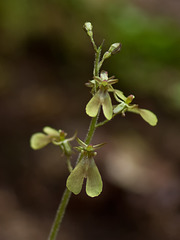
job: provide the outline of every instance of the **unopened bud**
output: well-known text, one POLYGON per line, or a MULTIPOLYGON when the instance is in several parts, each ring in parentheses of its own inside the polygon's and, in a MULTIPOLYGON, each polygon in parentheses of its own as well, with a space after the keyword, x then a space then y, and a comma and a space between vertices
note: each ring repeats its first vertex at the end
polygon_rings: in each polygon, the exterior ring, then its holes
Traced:
POLYGON ((112 54, 114 54, 118 53, 121 49, 121 43, 115 43, 111 45, 108 51, 109 52, 112 54))
POLYGON ((105 52, 103 56, 103 60, 104 60, 110 57, 111 55, 112 54, 108 51, 106 52, 105 52))
POLYGON ((111 45, 108 51, 105 52, 103 56, 103 60, 104 60, 110 57, 110 56, 115 54, 119 52, 121 48, 121 43, 115 43, 111 45))
POLYGON ((83 26, 84 29, 90 37, 93 35, 92 28, 93 30, 93 27, 91 23, 92 22, 85 22, 85 24, 83 26))
POLYGON ((129 104, 132 102, 135 97, 134 95, 129 95, 126 100, 126 103, 129 104))

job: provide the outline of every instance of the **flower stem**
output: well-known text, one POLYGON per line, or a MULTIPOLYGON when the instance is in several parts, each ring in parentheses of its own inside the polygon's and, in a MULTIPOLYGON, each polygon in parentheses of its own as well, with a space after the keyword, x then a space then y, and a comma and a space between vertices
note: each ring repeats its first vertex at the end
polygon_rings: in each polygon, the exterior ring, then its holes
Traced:
POLYGON ((90 37, 91 41, 91 42, 95 51, 96 53, 97 51, 97 47, 93 38, 93 36, 90 37))
MULTIPOLYGON (((66 188, 63 195, 62 199, 60 203, 56 214, 55 219, 51 228, 50 234, 48 240, 55 240, 58 232, 64 215, 71 196, 71 192, 66 188)), ((86 144, 89 144, 91 141, 95 131, 96 127, 96 125, 99 114, 96 117, 92 118, 90 124, 89 128, 88 133, 85 140, 86 144)), ((79 158, 81 157, 80 155, 79 158)))
POLYGON ((66 188, 63 195, 62 199, 60 203, 56 214, 55 219, 52 226, 49 237, 48 236, 48 240, 55 240, 60 227, 60 225, 62 221, 63 217, 65 213, 66 208, 70 199, 71 193, 67 188, 66 188))
MULTIPOLYGON (((110 120, 107 119, 101 122, 97 123, 95 127, 97 128, 104 125, 110 121, 110 120)), ((116 113, 114 114, 113 115, 111 119, 112 119, 118 114, 116 113)))
POLYGON ((93 73, 94 76, 99 76, 99 71, 100 67, 99 69, 99 64, 101 53, 101 47, 102 49, 101 45, 97 50, 95 54, 94 68, 93 73))
POLYGON ((71 164, 70 157, 68 155, 67 160, 67 166, 70 173, 72 172, 73 168, 71 164))
MULTIPOLYGON (((66 188, 63 195, 62 199, 60 203, 56 214, 55 219, 51 228, 50 234, 48 240, 56 240, 57 234, 59 230, 62 220, 66 210, 66 208, 69 202, 71 195, 72 192, 70 191, 66 188)), ((88 146, 89 145, 93 137, 95 130, 96 130, 97 122, 99 115, 99 111, 96 117, 92 118, 91 120, 86 138, 85 137, 85 142, 88 146)), ((99 63, 101 52, 102 44, 97 50, 97 48, 93 40, 93 45, 96 52, 95 58, 94 71, 93 71, 95 76, 98 76, 99 74, 99 63)), ((67 159, 67 162, 69 170, 71 171, 70 159, 67 159)), ((80 153, 77 159, 76 164, 78 163, 82 156, 80 153)))
POLYGON ((90 123, 90 124, 87 136, 86 135, 85 142, 88 146, 89 145, 91 141, 94 134, 96 127, 96 125, 99 115, 98 113, 97 116, 93 118, 92 119, 90 123))
POLYGON ((103 122, 99 122, 96 126, 96 128, 102 126, 110 121, 111 120, 106 120, 108 119, 104 120, 103 122))

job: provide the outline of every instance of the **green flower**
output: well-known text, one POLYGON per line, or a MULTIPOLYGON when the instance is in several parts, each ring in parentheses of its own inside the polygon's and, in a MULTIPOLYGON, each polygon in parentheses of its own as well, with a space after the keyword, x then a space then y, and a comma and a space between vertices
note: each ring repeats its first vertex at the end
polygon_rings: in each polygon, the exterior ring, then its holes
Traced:
POLYGON ((119 52, 121 49, 121 43, 115 43, 111 45, 108 51, 105 52, 101 61, 103 63, 105 59, 109 58, 110 56, 115 54, 119 52))
POLYGON ((102 106, 102 109, 105 117, 109 120, 112 118, 113 110, 111 99, 109 92, 113 92, 114 91, 112 86, 110 86, 118 81, 119 80, 112 78, 114 77, 108 78, 108 73, 105 71, 101 71, 100 77, 95 76, 94 79, 94 80, 89 81, 86 85, 95 89, 94 85, 95 86, 98 85, 98 91, 95 92, 93 96, 90 100, 86 106, 86 113, 91 117, 95 117, 98 113, 100 107, 102 106))
POLYGON ((69 138, 66 139, 67 133, 66 133, 62 130, 56 130, 50 127, 44 127, 43 130, 44 133, 36 133, 32 135, 30 141, 30 145, 32 149, 36 150, 40 149, 44 147, 50 143, 52 143, 55 145, 59 145, 61 149, 66 156, 70 156, 72 154, 72 150, 69 142, 74 140, 76 136, 76 132, 73 137, 69 138))
POLYGON ((79 139, 78 140, 80 146, 75 148, 79 151, 81 151, 82 157, 76 166, 72 171, 69 176, 67 180, 66 185, 69 190, 75 194, 79 194, 81 192, 83 183, 85 178, 87 179, 86 182, 86 191, 87 195, 91 197, 95 197, 99 195, 102 191, 103 186, 102 179, 93 157, 96 155, 95 149, 96 149, 103 145, 104 144, 94 145, 96 146, 88 145, 87 145, 79 139))

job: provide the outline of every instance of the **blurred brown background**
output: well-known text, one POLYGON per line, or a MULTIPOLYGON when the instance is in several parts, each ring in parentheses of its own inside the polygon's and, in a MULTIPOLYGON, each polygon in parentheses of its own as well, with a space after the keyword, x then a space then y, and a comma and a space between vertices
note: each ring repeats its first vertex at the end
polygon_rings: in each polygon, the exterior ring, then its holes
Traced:
POLYGON ((46 125, 65 130, 70 137, 77 129, 79 138, 84 139, 89 123, 89 119, 86 115, 84 108, 90 98, 89 89, 83 84, 92 78, 92 73, 94 54, 88 38, 81 28, 85 21, 91 21, 94 27, 94 34, 98 45, 105 38, 104 50, 107 50, 112 43, 121 41, 122 45, 121 52, 106 62, 103 69, 108 70, 110 76, 115 75, 119 80, 118 87, 127 95, 132 94, 136 96, 135 102, 144 108, 148 108, 156 113, 159 119, 159 124, 155 127, 151 127, 138 116, 129 113, 125 118, 118 117, 104 127, 97 130, 93 143, 108 142, 98 153, 96 160, 104 181, 104 189, 102 194, 97 198, 92 199, 87 197, 84 190, 77 196, 73 196, 68 207, 58 238, 62 240, 87 240, 94 239, 115 240, 119 239, 124 240, 180 240, 180 81, 180 4, 179 0, 164 1, 146 0, 112 1, 102 0, 55 0, 49 1, 31 0, 8 0, 0 2, 0 132, 1 139, 0 150, 0 240, 43 240, 47 238, 59 201, 63 192, 68 173, 65 162, 60 152, 54 145, 38 151, 31 150, 29 146, 30 136, 35 132, 40 131, 46 125))

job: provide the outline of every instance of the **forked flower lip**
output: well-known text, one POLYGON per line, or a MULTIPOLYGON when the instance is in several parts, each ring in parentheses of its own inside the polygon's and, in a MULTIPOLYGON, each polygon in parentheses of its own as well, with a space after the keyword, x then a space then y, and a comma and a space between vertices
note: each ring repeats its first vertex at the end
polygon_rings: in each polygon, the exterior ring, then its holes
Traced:
POLYGON ((86 191, 87 195, 91 197, 95 197, 99 195, 102 191, 103 185, 101 176, 93 157, 96 155, 94 151, 91 151, 88 147, 93 148, 93 146, 92 145, 88 145, 85 151, 81 151, 82 157, 76 166, 72 171, 67 179, 66 185, 69 190, 75 194, 79 194, 81 192, 84 180, 84 179, 88 179, 86 181, 86 191))

